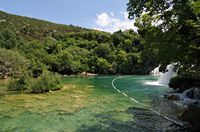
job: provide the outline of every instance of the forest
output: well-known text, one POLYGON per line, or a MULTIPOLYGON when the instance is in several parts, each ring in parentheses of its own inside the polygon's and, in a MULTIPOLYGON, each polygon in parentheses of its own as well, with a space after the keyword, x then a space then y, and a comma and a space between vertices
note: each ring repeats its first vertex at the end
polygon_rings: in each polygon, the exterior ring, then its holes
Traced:
POLYGON ((40 20, 8 14, 4 12, 0 12, 1 23, 0 26, 0 44, 1 50, 0 54, 1 62, 1 78, 12 77, 14 81, 11 85, 9 90, 20 90, 33 89, 30 91, 38 93, 48 91, 52 88, 58 89, 54 85, 59 79, 48 79, 52 76, 58 76, 55 74, 68 75, 79 74, 83 72, 108 75, 117 74, 121 74, 147 75, 154 68, 158 65, 158 62, 153 51, 147 49, 140 35, 132 30, 122 31, 118 31, 112 34, 100 31, 85 29, 80 27, 60 25, 40 20), (36 85, 30 87, 32 79, 35 85, 35 79, 38 83, 42 83, 43 79, 53 85, 48 88, 43 88, 41 84, 41 88, 34 89, 36 85), (49 78, 45 78, 49 76, 49 78))

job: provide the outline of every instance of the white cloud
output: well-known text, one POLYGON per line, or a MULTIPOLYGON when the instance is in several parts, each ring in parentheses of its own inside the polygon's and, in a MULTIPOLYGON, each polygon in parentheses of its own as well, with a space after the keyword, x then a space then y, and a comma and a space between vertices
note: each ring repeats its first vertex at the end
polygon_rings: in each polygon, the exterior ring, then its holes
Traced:
POLYGON ((102 14, 98 15, 96 21, 97 25, 102 26, 104 27, 109 25, 110 23, 110 18, 108 14, 104 12, 105 13, 100 13, 102 14))
POLYGON ((132 29, 136 31, 137 29, 134 25, 134 21, 129 20, 128 17, 128 13, 126 12, 120 12, 121 15, 123 15, 123 18, 120 18, 116 17, 114 13, 112 12, 109 14, 105 12, 100 13, 102 14, 98 14, 96 18, 95 17, 94 26, 95 24, 94 29, 110 32, 112 33, 119 30, 123 30, 132 29))

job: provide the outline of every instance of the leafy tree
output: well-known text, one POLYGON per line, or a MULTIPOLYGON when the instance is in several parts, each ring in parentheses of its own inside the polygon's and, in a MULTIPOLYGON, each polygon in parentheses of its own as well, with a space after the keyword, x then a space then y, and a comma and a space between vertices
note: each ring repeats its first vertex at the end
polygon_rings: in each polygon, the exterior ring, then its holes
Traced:
POLYGON ((121 43, 123 42, 124 38, 122 34, 122 31, 120 30, 118 31, 113 33, 112 36, 112 41, 114 46, 116 47, 121 43))
POLYGON ((60 42, 59 42, 55 39, 51 37, 50 37, 46 38, 46 39, 44 43, 45 43, 44 49, 47 51, 48 54, 57 54, 61 52, 62 48, 62 46, 65 44, 63 44, 60 42))
POLYGON ((89 51, 86 49, 81 48, 77 47, 70 47, 66 49, 60 54, 59 53, 58 60, 60 64, 59 67, 59 72, 62 74, 68 74, 79 73, 83 71, 88 71, 89 67, 88 69, 88 65, 87 62, 88 64, 89 51))
POLYGON ((96 69, 98 73, 106 74, 110 73, 112 66, 111 64, 107 62, 107 60, 102 58, 98 58, 97 63, 97 69, 96 69))
POLYGON ((27 59, 21 55, 20 56, 19 52, 13 50, 9 50, 0 48, 0 74, 2 78, 5 78, 7 76, 16 76, 23 73, 27 68, 29 63, 27 59))
POLYGON ((0 48, 4 48, 9 49, 13 48, 17 46, 17 39, 14 33, 11 31, 7 29, 6 29, 2 31, 0 31, 0 48))
POLYGON ((108 43, 104 43, 102 44, 98 45, 100 46, 95 47, 94 52, 100 57, 101 57, 105 58, 111 51, 111 50, 108 43))
POLYGON ((129 14, 129 18, 132 19, 136 18, 137 20, 136 24, 139 28, 139 34, 141 34, 144 39, 146 44, 149 42, 150 48, 157 48, 157 55, 159 60, 161 64, 166 65, 172 62, 180 62, 181 65, 187 69, 186 71, 197 77, 200 75, 199 73, 200 69, 199 66, 200 46, 199 44, 200 40, 200 32, 199 28, 200 22, 200 15, 199 0, 185 0, 181 1, 175 0, 161 0, 163 1, 157 0, 153 1, 133 0, 129 0, 128 7, 129 14))

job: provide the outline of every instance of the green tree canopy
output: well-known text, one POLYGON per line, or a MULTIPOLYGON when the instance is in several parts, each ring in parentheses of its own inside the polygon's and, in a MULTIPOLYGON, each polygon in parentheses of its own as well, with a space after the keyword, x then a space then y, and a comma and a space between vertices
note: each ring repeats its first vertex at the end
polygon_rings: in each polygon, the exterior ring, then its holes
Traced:
POLYGON ((4 49, 0 48, 0 75, 3 79, 4 78, 7 76, 11 76, 18 75, 24 72, 28 67, 28 62, 26 58, 21 55, 16 51, 4 49))
POLYGON ((179 62, 186 69, 193 74, 199 75, 200 68, 200 58, 197 56, 200 56, 200 10, 199 6, 200 4, 199 0, 152 0, 146 0, 148 1, 140 0, 129 0, 128 6, 129 16, 130 19, 137 19, 135 25, 139 27, 138 33, 144 38, 144 42, 152 49, 156 49, 157 55, 160 63, 166 65, 172 62, 179 62))
POLYGON ((2 31, 0 31, 0 48, 4 48, 9 49, 13 48, 17 46, 17 39, 15 34, 11 31, 7 29, 6 29, 2 31))

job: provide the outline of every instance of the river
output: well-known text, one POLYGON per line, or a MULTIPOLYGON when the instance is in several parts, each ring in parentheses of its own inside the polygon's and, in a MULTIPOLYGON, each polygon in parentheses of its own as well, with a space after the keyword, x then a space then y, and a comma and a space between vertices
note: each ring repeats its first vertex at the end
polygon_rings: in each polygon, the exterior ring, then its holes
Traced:
MULTIPOLYGON (((38 131, 47 132, 53 132, 57 131, 62 132, 68 131, 89 132, 103 131, 107 132, 111 131, 120 132, 132 131, 136 132, 147 131, 183 131, 180 127, 164 119, 140 105, 132 101, 116 91, 112 86, 112 80, 117 76, 97 76, 95 77, 67 77, 63 78, 64 89, 58 91, 54 91, 46 94, 37 94, 39 95, 22 93, 8 94, 0 94, 0 131, 38 132, 38 131)), ((120 78, 115 81, 115 86, 121 91, 130 97, 136 99, 146 106, 147 106, 172 119, 177 120, 176 117, 180 112, 182 108, 171 102, 163 98, 164 94, 171 91, 169 87, 148 85, 146 82, 158 80, 157 78, 152 76, 127 76, 129 77, 120 78)))

